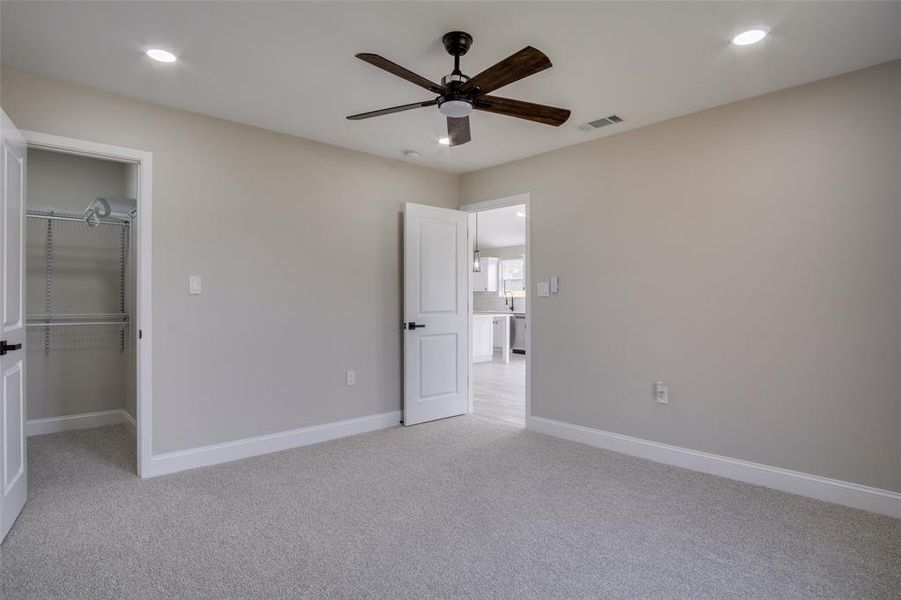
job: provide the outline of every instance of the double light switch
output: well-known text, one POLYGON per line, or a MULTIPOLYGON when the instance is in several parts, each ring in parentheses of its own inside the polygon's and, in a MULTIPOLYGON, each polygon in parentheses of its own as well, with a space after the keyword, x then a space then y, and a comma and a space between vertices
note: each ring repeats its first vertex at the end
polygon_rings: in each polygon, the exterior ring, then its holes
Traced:
POLYGON ((552 294, 559 294, 559 278, 556 276, 551 276, 549 281, 541 281, 537 282, 537 297, 548 297, 552 294))

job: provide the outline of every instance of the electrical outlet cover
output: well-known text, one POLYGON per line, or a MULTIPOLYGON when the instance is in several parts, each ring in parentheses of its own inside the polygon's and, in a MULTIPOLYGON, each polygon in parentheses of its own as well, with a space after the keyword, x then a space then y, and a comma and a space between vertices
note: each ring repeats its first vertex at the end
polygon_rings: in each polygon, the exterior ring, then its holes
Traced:
POLYGON ((189 294, 194 295, 198 295, 202 293, 202 278, 197 275, 190 275, 189 278, 189 294))
POLYGON ((661 381, 657 381, 655 384, 655 398, 657 403, 664 404, 669 404, 668 395, 668 385, 661 381))

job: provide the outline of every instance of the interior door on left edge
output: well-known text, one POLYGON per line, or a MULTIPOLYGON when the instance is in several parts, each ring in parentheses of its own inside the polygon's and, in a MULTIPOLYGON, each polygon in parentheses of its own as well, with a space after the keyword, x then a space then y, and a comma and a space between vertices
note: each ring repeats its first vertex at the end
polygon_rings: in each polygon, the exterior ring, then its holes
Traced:
POLYGON ((0 149, 2 156, 2 182, 0 192, 0 464, 0 543, 4 539, 26 503, 27 473, 25 429, 26 410, 25 401, 25 326, 24 303, 24 239, 26 148, 24 139, 5 113, 2 110, 2 143, 0 149))

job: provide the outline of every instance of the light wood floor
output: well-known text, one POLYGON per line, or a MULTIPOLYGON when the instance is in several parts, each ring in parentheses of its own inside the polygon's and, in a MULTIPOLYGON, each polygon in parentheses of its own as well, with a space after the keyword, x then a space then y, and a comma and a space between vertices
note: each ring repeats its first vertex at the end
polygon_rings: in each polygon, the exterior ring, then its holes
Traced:
POLYGON ((525 427, 525 389, 526 361, 524 355, 512 354, 509 365, 500 360, 500 353, 495 353, 495 361, 474 364, 473 394, 474 414, 501 421, 521 427, 525 427))

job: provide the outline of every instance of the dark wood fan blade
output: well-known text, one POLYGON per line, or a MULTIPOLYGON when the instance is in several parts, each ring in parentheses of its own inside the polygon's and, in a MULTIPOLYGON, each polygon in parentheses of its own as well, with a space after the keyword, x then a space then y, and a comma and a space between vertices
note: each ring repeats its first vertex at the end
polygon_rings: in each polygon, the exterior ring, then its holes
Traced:
POLYGON ((541 51, 529 46, 519 51, 480 73, 469 80, 460 87, 460 92, 466 92, 478 87, 482 95, 551 67, 552 63, 541 51))
POLYGON ((419 102, 388 108, 362 113, 349 116, 346 119, 353 120, 360 120, 409 110, 423 107, 432 106, 437 104, 437 100, 419 102))
POLYGON ((445 92, 445 88, 385 58, 375 54, 367 53, 359 53, 356 57, 372 65, 382 69, 394 75, 424 88, 437 94, 441 94, 445 92))
POLYGON ((486 95, 477 97, 474 105, 475 109, 519 118, 555 126, 559 126, 566 122, 571 114, 570 110, 544 105, 486 95))
POLYGON ((447 117, 447 127, 450 146, 456 146, 467 143, 471 140, 469 116, 459 118, 447 117))

